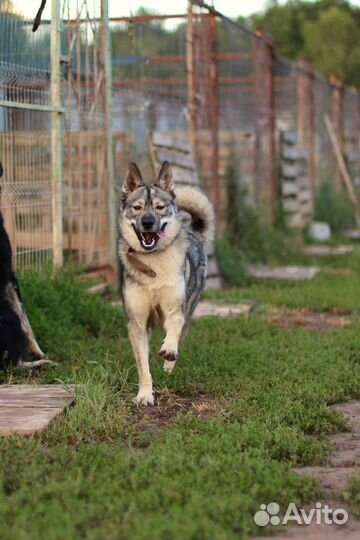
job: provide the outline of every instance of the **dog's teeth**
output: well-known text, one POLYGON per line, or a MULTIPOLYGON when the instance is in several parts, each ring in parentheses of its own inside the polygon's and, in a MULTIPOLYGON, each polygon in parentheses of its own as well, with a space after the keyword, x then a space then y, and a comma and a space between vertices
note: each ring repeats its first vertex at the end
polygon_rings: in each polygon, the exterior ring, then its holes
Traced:
POLYGON ((153 247, 155 244, 155 239, 154 237, 148 242, 145 235, 142 233, 140 233, 140 236, 144 247, 149 248, 153 247))

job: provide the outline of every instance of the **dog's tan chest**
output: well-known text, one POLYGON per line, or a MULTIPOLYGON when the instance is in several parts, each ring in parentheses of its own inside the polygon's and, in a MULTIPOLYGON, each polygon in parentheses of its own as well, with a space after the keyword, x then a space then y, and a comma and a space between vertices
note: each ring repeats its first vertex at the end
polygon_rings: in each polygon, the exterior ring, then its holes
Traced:
POLYGON ((141 265, 132 263, 131 259, 126 261, 126 267, 130 274, 149 291, 155 291, 166 287, 181 286, 184 279, 184 265, 186 249, 186 242, 182 238, 164 251, 158 251, 148 254, 137 253, 134 256, 141 265), (144 272, 140 267, 145 265, 148 271, 144 272))

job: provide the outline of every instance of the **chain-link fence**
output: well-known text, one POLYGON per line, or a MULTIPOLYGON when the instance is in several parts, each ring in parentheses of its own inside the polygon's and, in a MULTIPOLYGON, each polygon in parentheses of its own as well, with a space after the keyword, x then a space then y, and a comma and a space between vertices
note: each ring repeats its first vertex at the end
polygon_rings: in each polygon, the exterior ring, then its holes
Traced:
POLYGON ((107 151, 107 127, 104 58, 104 31, 100 3, 80 2, 75 5, 71 0, 63 0, 62 9, 62 51, 63 79, 62 92, 64 107, 64 131, 63 150, 64 154, 63 177, 63 248, 65 257, 70 257, 87 266, 102 266, 108 264, 110 259, 109 208, 109 177, 107 151))
POLYGON ((360 99, 357 89, 344 89, 337 77, 328 79, 313 71, 311 64, 304 57, 295 63, 279 55, 270 36, 260 28, 256 33, 228 19, 204 3, 196 0, 192 7, 192 37, 189 43, 188 17, 142 16, 127 19, 112 28, 115 108, 115 119, 130 136, 132 156, 143 165, 150 165, 147 133, 157 129, 171 137, 174 133, 192 140, 191 130, 196 130, 194 151, 204 187, 216 206, 220 217, 226 207, 226 171, 230 162, 235 160, 241 194, 254 204, 262 206, 263 215, 270 220, 280 201, 289 215, 291 224, 303 227, 313 216, 315 192, 323 181, 339 185, 341 181, 324 118, 328 114, 356 185, 359 177, 360 99), (191 108, 196 110, 195 121, 191 121, 191 108), (193 69, 189 68, 189 53, 193 59, 193 69))
MULTIPOLYGON (((57 3, 56 12, 51 14, 51 19, 43 19, 36 32, 32 32, 34 13, 17 8, 16 2, 2 3, 0 17, 0 158, 5 172, 1 182, 1 209, 12 244, 17 267, 39 267, 48 261, 56 261, 55 251, 59 252, 58 261, 71 258, 89 267, 107 265, 111 262, 110 197, 105 62, 106 37, 104 19, 100 5, 84 1, 75 3, 70 0, 63 0, 57 3), (60 107, 54 107, 53 54, 57 46, 61 53, 57 59, 60 69, 57 91, 59 95, 60 107), (60 197, 56 196, 56 175, 60 177, 60 197), (56 129, 53 114, 59 119, 56 129), (53 167, 57 160, 59 168, 53 167)), ((115 133, 114 138, 118 146, 125 149, 123 133, 115 133)), ((118 148, 117 157, 122 153, 118 148)))
MULTIPOLYGON (((149 159, 148 133, 154 131, 165 132, 169 134, 179 133, 187 137, 188 127, 186 61, 186 17, 163 18, 159 16, 149 16, 144 15, 131 19, 118 20, 111 25, 113 79, 113 132, 125 133, 131 156, 143 169, 145 174, 153 174, 149 159), (169 30, 167 25, 177 25, 169 30)), ((128 164, 120 159, 116 165, 120 175, 122 177, 128 164)))
POLYGON ((44 23, 37 34, 31 32, 31 24, 15 2, 2 1, 0 16, 0 159, 3 165, 4 175, 1 181, 1 206, 7 229, 10 235, 17 263, 26 266, 30 264, 39 265, 52 258, 52 216, 51 205, 52 191, 51 187, 50 118, 51 103, 50 86, 50 26, 44 23))
POLYGON ((261 206, 264 218, 270 221, 280 200, 294 225, 303 226, 312 218, 315 191, 323 181, 339 186, 341 182, 324 116, 328 115, 355 186, 360 190, 360 97, 356 88, 344 88, 337 76, 328 79, 314 72, 310 63, 303 59, 293 63, 278 55, 271 37, 262 30, 255 32, 230 20, 200 1, 194 1, 188 12, 170 16, 141 14, 135 17, 111 19, 108 27, 104 2, 62 0, 59 6, 60 19, 61 107, 54 107, 51 54, 51 29, 55 18, 44 19, 36 33, 31 32, 33 14, 21 10, 16 3, 2 0, 0 19, 0 157, 4 170, 1 186, 1 207, 14 249, 17 266, 39 266, 53 259, 54 249, 88 266, 103 266, 112 263, 115 231, 113 190, 115 181, 119 187, 129 159, 137 161, 147 175, 154 175, 154 165, 151 152, 151 135, 155 132, 174 140, 190 142, 202 184, 214 203, 220 220, 228 205, 226 184, 229 168, 233 163, 241 196, 253 204, 261 206), (61 117, 61 130, 54 134, 54 118, 61 117), (56 174, 61 184, 61 200, 57 199, 56 174), (53 167, 58 153, 59 168, 53 167))

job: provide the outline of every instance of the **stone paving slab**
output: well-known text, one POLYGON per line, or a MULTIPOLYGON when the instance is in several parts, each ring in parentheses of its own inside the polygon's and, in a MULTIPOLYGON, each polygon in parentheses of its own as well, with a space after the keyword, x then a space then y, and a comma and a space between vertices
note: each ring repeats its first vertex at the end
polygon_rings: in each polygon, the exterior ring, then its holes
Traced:
POLYGON ((196 308, 193 317, 194 319, 198 319, 202 317, 209 316, 213 315, 222 317, 231 316, 245 316, 250 314, 254 308, 255 304, 250 302, 233 304, 229 303, 220 303, 205 301, 201 301, 196 308))
POLYGON ((264 266, 249 266, 248 271, 249 275, 256 278, 266 279, 285 280, 306 280, 313 279, 320 271, 320 267, 310 266, 283 266, 273 267, 262 265, 264 266))

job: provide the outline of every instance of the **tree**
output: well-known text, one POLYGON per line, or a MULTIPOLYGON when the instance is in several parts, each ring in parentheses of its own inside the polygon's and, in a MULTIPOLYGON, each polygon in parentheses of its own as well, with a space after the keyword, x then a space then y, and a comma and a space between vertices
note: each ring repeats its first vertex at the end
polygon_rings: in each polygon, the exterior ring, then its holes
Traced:
POLYGON ((305 16, 300 2, 290 2, 284 5, 278 5, 272 2, 264 14, 256 14, 252 16, 254 30, 258 27, 262 27, 274 37, 277 49, 285 56, 296 59, 303 51, 304 47, 304 41, 302 32, 305 16))
POLYGON ((340 76, 348 84, 360 83, 360 31, 350 13, 341 8, 335 6, 320 14, 319 21, 305 23, 303 31, 305 46, 305 53, 313 62, 316 69, 325 75, 329 76, 333 72, 340 76))
POLYGON ((300 55, 306 56, 314 65, 316 69, 327 75, 334 72, 341 76, 348 84, 356 84, 360 82, 360 9, 345 0, 320 0, 313 2, 302 0, 288 0, 287 4, 279 5, 275 0, 271 0, 263 14, 254 14, 251 18, 254 30, 258 25, 262 27, 272 35, 275 41, 276 50, 282 54, 296 61, 300 55))

